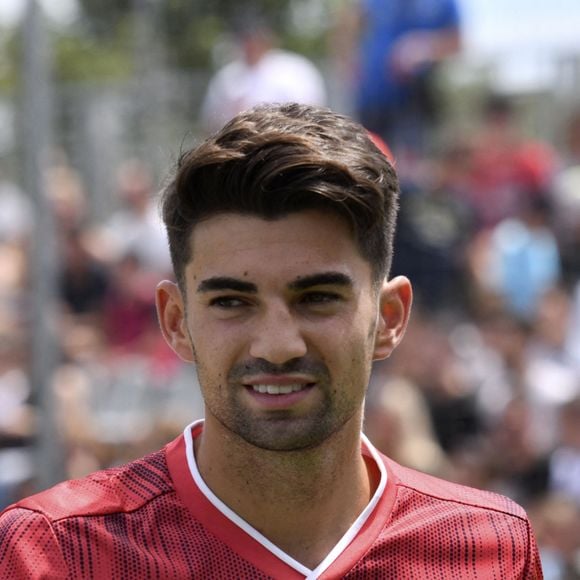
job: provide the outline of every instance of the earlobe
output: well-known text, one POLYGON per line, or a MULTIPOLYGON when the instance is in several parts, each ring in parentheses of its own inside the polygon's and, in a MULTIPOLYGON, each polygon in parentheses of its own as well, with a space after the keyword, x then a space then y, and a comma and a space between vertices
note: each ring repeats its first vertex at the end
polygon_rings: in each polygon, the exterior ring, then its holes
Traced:
POLYGON ((194 354, 189 335, 187 331, 187 325, 184 302, 180 289, 175 283, 166 280, 159 283, 156 289, 156 305, 158 317, 162 333, 166 341, 175 353, 183 360, 187 362, 195 362, 194 354))
POLYGON ((379 308, 378 318, 375 336, 375 342, 373 360, 387 359, 403 338, 408 323, 412 302, 412 288, 408 279, 403 276, 399 276, 385 283, 380 291, 379 308))

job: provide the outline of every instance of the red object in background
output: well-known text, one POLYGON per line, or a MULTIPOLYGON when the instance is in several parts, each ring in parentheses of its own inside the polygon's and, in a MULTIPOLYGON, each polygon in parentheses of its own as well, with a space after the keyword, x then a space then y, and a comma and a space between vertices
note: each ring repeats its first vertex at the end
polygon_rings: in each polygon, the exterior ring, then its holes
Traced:
POLYGON ((383 139, 375 133, 368 131, 369 136, 373 142, 377 147, 387 158, 392 165, 395 166, 396 162, 391 150, 383 139))

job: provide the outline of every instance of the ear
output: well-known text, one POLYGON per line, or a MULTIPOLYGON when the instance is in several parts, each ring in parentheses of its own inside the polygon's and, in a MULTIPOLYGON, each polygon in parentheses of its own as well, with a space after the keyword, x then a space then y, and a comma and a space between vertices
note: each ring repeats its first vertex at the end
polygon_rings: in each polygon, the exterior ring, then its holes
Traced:
POLYGON ((403 276, 399 276, 389 281, 386 281, 380 291, 378 319, 377 323, 373 356, 373 360, 387 359, 403 338, 408 323, 412 302, 412 288, 409 280, 403 276))
POLYGON ((187 323, 184 304, 182 294, 179 288, 175 283, 166 280, 159 283, 156 289, 156 305, 158 317, 162 333, 167 343, 181 359, 187 362, 195 362, 193 349, 187 329, 187 323))

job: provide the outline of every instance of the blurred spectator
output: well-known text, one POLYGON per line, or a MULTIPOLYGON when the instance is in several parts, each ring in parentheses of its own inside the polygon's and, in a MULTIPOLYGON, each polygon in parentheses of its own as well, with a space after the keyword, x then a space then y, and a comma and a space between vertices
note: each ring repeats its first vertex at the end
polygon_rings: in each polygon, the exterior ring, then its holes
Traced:
POLYGON ((451 331, 449 335, 450 345, 457 363, 461 368, 466 382, 474 394, 477 413, 482 426, 486 432, 500 420, 510 402, 525 390, 524 383, 526 356, 530 332, 528 325, 501 309, 474 314, 471 319, 461 320, 451 331))
POLYGON ((70 166, 67 159, 60 156, 55 163, 48 171, 47 180, 47 193, 52 204, 58 234, 63 235, 71 229, 76 229, 87 226, 87 221, 90 216, 87 195, 80 177, 74 168, 70 166))
POLYGON ((580 282, 576 281, 570 292, 570 308, 567 313, 568 317, 564 349, 572 364, 580 373, 580 282))
POLYGON ((68 312, 76 316, 87 316, 98 317, 102 315, 105 298, 109 284, 110 275, 108 267, 95 258, 89 251, 83 231, 75 228, 61 234, 63 247, 60 252, 61 261, 60 294, 63 305, 68 312))
POLYGON ((422 164, 425 171, 414 174, 414 183, 408 179, 403 181, 399 215, 395 241, 397 250, 393 258, 393 273, 407 275, 413 282, 415 297, 427 308, 435 310, 446 309, 460 311, 465 308, 465 249, 471 237, 473 228, 473 216, 461 193, 463 185, 454 150, 450 149, 422 164))
POLYGON ((522 209, 534 198, 549 190, 556 168, 556 155, 547 143, 530 139, 523 136, 517 121, 514 105, 509 98, 497 95, 491 95, 485 104, 481 127, 472 135, 470 149, 470 183, 467 192, 480 228, 492 227, 502 220, 519 215, 522 209))
POLYGON ((365 432, 379 450, 393 458, 397 462, 434 475, 443 475, 446 466, 445 455, 435 436, 429 410, 422 392, 409 378, 399 374, 397 367, 381 361, 375 364, 365 414, 365 432))
POLYGON ((551 208, 548 196, 536 195, 523 202, 517 216, 502 220, 490 233, 488 240, 488 265, 481 274, 480 281, 498 294, 507 309, 516 315, 525 319, 534 318, 543 294, 559 282, 561 277, 560 257, 557 241, 551 227, 551 208))
POLYGON ((26 346, 22 333, 15 326, 8 326, 0 330, 0 446, 7 446, 12 443, 21 443, 29 438, 33 432, 33 421, 32 410, 28 402, 30 395, 30 385, 25 369, 28 362, 26 346))
POLYGON ((7 320, 9 324, 21 324, 29 296, 27 292, 28 275, 27 240, 0 242, 0 325, 4 325, 7 320))
POLYGON ((26 370, 28 361, 26 340, 22 330, 18 328, 14 321, 10 323, 4 320, 0 329, 0 508, 18 499, 19 493, 24 491, 21 487, 33 478, 32 454, 31 449, 35 426, 35 412, 29 401, 31 393, 29 381, 26 370))
POLYGON ((154 299, 154 289, 159 280, 155 273, 145 267, 136 255, 129 253, 113 265, 111 281, 104 299, 103 326, 107 343, 110 347, 126 353, 145 351, 150 341, 159 334, 154 299))
POLYGON ((576 108, 566 119, 563 134, 562 160, 565 167, 578 166, 580 165, 580 108, 576 108))
POLYGON ((460 20, 458 8, 454 0, 359 0, 342 15, 338 28, 336 44, 339 58, 352 61, 345 53, 352 51, 358 55, 354 69, 355 114, 363 125, 385 138, 399 158, 401 149, 424 150, 429 133, 437 117, 438 107, 435 96, 435 81, 438 65, 460 50, 460 20))
POLYGON ((558 431, 558 409, 580 395, 580 377, 579 370, 570 354, 568 342, 571 317, 572 301, 570 295, 564 288, 555 287, 544 294, 538 306, 537 314, 527 348, 525 366, 525 384, 526 396, 532 410, 533 434, 537 448, 549 451, 555 446, 558 431))
POLYGON ((559 419, 558 423, 559 433, 557 445, 551 455, 549 464, 550 490, 573 500, 580 509, 580 396, 562 406, 559 411, 559 419))
POLYGON ((16 185, 6 180, 0 180, 0 241, 10 241, 21 240, 30 232, 32 209, 30 201, 16 185))
POLYGON ((109 342, 99 325, 84 321, 70 324, 63 339, 63 362, 56 371, 53 382, 59 427, 67 448, 67 477, 81 477, 96 469, 113 466, 129 460, 139 453, 146 453, 181 431, 183 425, 192 417, 199 418, 204 414, 201 396, 191 372, 185 373, 185 366, 174 356, 172 365, 159 365, 156 357, 151 355, 147 348, 120 351, 115 344, 109 342))
POLYGON ((562 168, 556 177, 554 186, 555 212, 559 227, 555 232, 558 239, 562 256, 564 275, 565 279, 570 285, 574 285, 580 277, 580 110, 576 110, 566 121, 562 159, 562 168))
POLYGON ((408 341, 404 341, 392 357, 388 373, 397 381, 407 381, 420 391, 432 425, 435 441, 448 454, 467 441, 477 438, 481 429, 481 419, 477 412, 475 392, 467 373, 454 354, 450 340, 444 324, 433 316, 416 309, 407 330, 408 341))
POLYGON ((555 495, 547 495, 529 510, 531 520, 535 531, 539 546, 545 580, 580 580, 580 508, 568 498, 555 495))
POLYGON ((166 236, 155 199, 154 180, 149 168, 143 163, 137 160, 128 160, 120 166, 117 178, 118 193, 121 205, 104 225, 104 238, 101 243, 108 245, 114 259, 119 259, 130 254, 134 255, 144 268, 161 275, 167 275, 171 270, 170 259, 166 241, 166 236))
POLYGON ((491 428, 486 442, 485 451, 492 475, 491 488, 508 495, 527 505, 533 500, 539 497, 548 490, 548 453, 538 446, 534 431, 533 411, 523 396, 516 396, 510 402, 497 422, 491 428))
POLYGON ((566 282, 570 285, 574 285, 580 278, 580 164, 568 167, 561 171, 555 179, 554 191, 555 209, 555 214, 558 226, 554 232, 557 238, 562 258, 563 275, 566 282))
POLYGON ((239 25, 236 35, 238 53, 234 60, 219 70, 210 81, 201 110, 201 118, 204 129, 210 133, 216 130, 237 113, 262 102, 296 102, 317 105, 325 105, 327 98, 324 80, 315 65, 304 56, 277 48, 274 30, 259 16, 247 15, 239 25))

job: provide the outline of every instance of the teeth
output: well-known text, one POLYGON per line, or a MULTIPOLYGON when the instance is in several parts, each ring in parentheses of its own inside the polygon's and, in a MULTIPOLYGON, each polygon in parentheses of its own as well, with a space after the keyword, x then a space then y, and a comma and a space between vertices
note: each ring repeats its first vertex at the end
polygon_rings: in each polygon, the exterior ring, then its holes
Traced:
POLYGON ((262 393, 267 393, 271 395, 290 394, 288 393, 297 392, 305 388, 305 384, 299 383, 301 384, 283 385, 276 385, 264 384, 252 385, 252 389, 257 392, 262 393))

